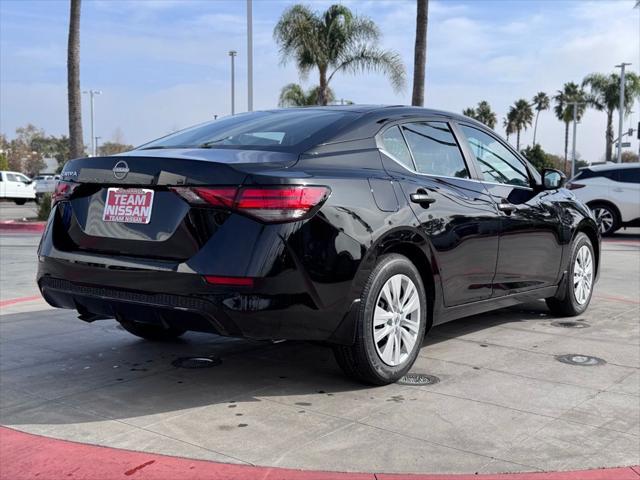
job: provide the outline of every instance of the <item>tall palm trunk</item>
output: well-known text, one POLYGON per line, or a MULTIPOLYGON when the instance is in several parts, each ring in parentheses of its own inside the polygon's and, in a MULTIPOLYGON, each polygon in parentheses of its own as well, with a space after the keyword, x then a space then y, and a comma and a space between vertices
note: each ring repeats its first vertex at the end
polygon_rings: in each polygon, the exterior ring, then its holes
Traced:
POLYGON ((568 152, 569 130, 569 122, 565 122, 565 132, 564 153, 564 173, 566 174, 568 171, 568 152))
POLYGON ((517 130, 517 139, 516 146, 518 151, 520 151, 520 135, 521 131, 519 127, 517 130))
POLYGON ((536 137, 537 129, 538 119, 540 112, 540 110, 537 110, 534 127, 533 138, 533 146, 537 145, 536 144, 536 137))
POLYGON ((327 71, 326 67, 319 67, 319 81, 318 96, 317 105, 328 105, 328 93, 327 95, 328 85, 327 77, 326 73, 327 71))
POLYGON ((414 54, 414 72, 412 102, 412 106, 423 106, 425 94, 425 78, 426 60, 427 38, 428 12, 428 0, 417 0, 416 32, 414 54))
POLYGON ((606 161, 609 162, 612 160, 612 156, 613 136, 614 135, 613 128, 613 110, 607 110, 607 117, 606 140, 606 161))
POLYGON ((84 155, 84 150, 82 126, 81 111, 80 70, 80 26, 81 0, 71 0, 70 5, 70 20, 69 24, 67 69, 68 79, 68 106, 69 128, 70 158, 77 158, 84 155))

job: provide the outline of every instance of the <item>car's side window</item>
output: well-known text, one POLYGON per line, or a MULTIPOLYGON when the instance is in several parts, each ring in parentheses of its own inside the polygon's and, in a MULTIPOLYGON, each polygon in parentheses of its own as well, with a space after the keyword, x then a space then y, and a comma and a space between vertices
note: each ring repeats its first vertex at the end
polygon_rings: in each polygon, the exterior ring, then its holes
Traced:
POLYGON ((449 127, 446 122, 429 121, 425 122, 407 123, 402 126, 403 132, 415 161, 417 171, 421 173, 451 177, 470 178, 469 172, 460 149, 449 127))
POLYGON ((624 183, 640 183, 640 168, 625 168, 620 170, 620 181, 624 183))
POLYGON ((530 186, 530 183, 526 168, 523 163, 500 142, 495 138, 476 128, 465 125, 460 125, 476 158, 484 178, 487 181, 507 184, 519 186, 530 186))
POLYGON ((7 181, 12 182, 17 182, 19 181, 16 176, 16 175, 8 173, 6 174, 7 178, 7 181))
POLYGON ((391 155, 395 159, 411 170, 414 170, 413 160, 400 130, 398 126, 395 126, 390 128, 383 133, 381 138, 385 151, 391 155))

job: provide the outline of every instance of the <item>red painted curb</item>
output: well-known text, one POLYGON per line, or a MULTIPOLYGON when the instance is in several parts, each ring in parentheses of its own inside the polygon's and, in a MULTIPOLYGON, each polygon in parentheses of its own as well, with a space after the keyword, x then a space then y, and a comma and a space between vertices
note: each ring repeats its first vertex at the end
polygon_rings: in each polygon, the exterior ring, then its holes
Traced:
POLYGON ((2 221, 0 224, 0 232, 33 232, 42 233, 45 228, 46 222, 30 222, 8 221, 2 221))
POLYGON ((287 469, 234 465, 153 454, 89 445, 29 434, 0 426, 0 479, 17 480, 79 478, 85 480, 106 480, 131 478, 135 480, 164 480, 171 479, 192 480, 400 480, 618 480, 639 480, 640 476, 630 467, 571 472, 476 475, 395 475, 304 471, 287 469))
POLYGON ((17 298, 0 301, 0 307, 4 307, 15 304, 33 301, 42 299, 42 295, 33 295, 35 296, 23 297, 17 298))

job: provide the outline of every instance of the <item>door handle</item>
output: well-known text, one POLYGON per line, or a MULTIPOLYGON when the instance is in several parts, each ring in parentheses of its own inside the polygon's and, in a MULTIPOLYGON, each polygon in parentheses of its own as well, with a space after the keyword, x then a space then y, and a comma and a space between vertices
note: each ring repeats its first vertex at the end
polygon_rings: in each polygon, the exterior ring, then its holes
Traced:
POLYGON ((419 204, 425 208, 428 208, 430 204, 435 203, 436 199, 429 196, 425 189, 420 189, 416 192, 411 194, 410 195, 411 202, 419 204))
POLYGON ((623 192, 623 189, 619 187, 616 187, 612 189, 612 191, 618 193, 623 192))
POLYGON ((497 205, 498 209, 508 215, 512 215, 510 214, 518 208, 515 205, 505 201, 503 201, 497 205))

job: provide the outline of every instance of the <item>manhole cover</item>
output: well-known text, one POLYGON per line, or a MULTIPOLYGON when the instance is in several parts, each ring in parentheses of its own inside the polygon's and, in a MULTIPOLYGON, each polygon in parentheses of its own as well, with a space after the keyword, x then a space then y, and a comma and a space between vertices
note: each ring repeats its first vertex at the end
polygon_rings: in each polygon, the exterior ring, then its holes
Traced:
POLYGON ((403 385, 430 385, 438 383, 440 380, 438 377, 431 375, 416 373, 409 373, 402 377, 397 383, 403 385))
POLYGON ((221 359, 214 357, 182 357, 173 361, 172 364, 174 367, 183 368, 193 369, 208 368, 216 366, 222 363, 221 359))
POLYGON ((552 326, 564 328, 587 328, 591 326, 587 323, 583 321, 555 321, 551 322, 552 326))
POLYGON ((560 362, 572 365, 585 366, 591 366, 602 365, 606 363, 606 361, 597 357, 590 356, 586 355, 576 354, 568 354, 564 355, 559 355, 554 358, 560 362))

